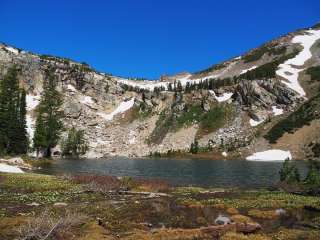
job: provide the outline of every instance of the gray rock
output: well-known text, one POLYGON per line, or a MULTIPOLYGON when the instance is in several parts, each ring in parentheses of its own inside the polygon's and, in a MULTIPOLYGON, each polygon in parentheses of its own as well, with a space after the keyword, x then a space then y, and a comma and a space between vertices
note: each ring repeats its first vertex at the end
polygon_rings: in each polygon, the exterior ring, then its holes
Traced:
POLYGON ((222 215, 219 215, 215 220, 215 224, 220 225, 226 225, 231 223, 232 222, 230 218, 222 215))

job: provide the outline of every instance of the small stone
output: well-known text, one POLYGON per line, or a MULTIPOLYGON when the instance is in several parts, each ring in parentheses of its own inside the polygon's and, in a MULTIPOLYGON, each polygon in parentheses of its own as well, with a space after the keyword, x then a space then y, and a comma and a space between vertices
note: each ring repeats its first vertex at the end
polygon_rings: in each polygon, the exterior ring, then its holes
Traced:
POLYGON ((31 206, 40 206, 40 204, 35 202, 33 202, 29 204, 26 205, 31 206))
POLYGON ((280 209, 276 209, 275 212, 276 214, 280 216, 281 215, 285 215, 286 214, 286 210, 285 210, 281 208, 280 209))
POLYGON ((58 207, 64 207, 68 205, 67 203, 61 202, 56 202, 58 203, 54 203, 53 206, 58 207))
POLYGON ((215 223, 219 225, 226 225, 231 223, 231 219, 230 218, 225 216, 219 215, 218 218, 215 219, 215 223))

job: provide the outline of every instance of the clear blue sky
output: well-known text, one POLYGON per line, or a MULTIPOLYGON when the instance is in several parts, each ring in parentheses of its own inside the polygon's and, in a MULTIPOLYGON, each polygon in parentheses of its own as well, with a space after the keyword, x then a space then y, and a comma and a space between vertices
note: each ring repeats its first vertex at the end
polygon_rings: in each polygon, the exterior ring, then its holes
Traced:
POLYGON ((17 47, 38 53, 56 55, 70 58, 79 61, 84 61, 100 71, 113 73, 114 75, 156 78, 165 73, 170 74, 185 71, 197 71, 208 67, 213 64, 240 54, 269 40, 285 33, 304 27, 311 26, 320 20, 320 0, 292 0, 238 1, 224 0, 220 1, 208 0, 92 0, 0 0, 0 42, 11 44, 17 47))

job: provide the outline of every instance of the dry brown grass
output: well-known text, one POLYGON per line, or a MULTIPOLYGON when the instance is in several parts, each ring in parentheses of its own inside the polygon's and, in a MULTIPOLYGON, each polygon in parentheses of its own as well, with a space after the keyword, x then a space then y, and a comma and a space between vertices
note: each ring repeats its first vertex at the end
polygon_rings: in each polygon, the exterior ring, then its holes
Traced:
POLYGON ((17 231, 19 236, 19 240, 30 240, 28 239, 36 240, 55 239, 60 240, 67 239, 73 235, 71 231, 73 227, 78 227, 87 221, 85 216, 81 214, 68 211, 67 210, 63 216, 55 216, 53 212, 49 212, 48 210, 44 210, 41 215, 35 218, 30 218, 27 223, 20 226, 17 231))
POLYGON ((107 176, 87 175, 75 175, 77 176, 73 176, 71 180, 75 183, 80 184, 86 184, 88 189, 94 191, 101 192, 105 192, 119 190, 121 186, 121 182, 118 178, 111 176, 107 176))
POLYGON ((249 210, 248 215, 252 217, 263 219, 276 219, 278 216, 274 210, 267 210, 263 211, 265 210, 251 209, 253 210, 249 210))
POLYGON ((270 240, 272 239, 268 237, 260 234, 255 234, 245 235, 241 233, 229 232, 222 236, 221 240, 270 240))
POLYGON ((254 223, 254 222, 250 217, 238 214, 236 215, 231 216, 231 219, 236 223, 246 223, 244 224, 254 223))
POLYGON ((140 191, 153 192, 168 192, 168 191, 170 188, 171 187, 169 183, 165 181, 156 179, 138 179, 134 181, 135 188, 140 191))

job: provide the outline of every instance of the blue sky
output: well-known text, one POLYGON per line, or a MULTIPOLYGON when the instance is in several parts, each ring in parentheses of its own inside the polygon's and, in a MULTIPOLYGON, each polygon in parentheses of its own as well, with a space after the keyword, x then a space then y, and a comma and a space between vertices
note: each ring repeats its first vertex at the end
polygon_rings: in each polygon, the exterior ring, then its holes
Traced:
POLYGON ((11 44, 17 47, 38 53, 56 55, 70 58, 82 62, 86 62, 98 70, 124 76, 157 78, 162 74, 170 74, 186 71, 192 72, 206 68, 213 64, 238 55, 269 40, 296 29, 313 25, 320 20, 320 1, 303 0, 299 1, 291 0, 246 1, 182 0, 92 0, 88 1, 80 0, 27 0, 0 0, 0 42, 11 44))

